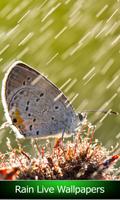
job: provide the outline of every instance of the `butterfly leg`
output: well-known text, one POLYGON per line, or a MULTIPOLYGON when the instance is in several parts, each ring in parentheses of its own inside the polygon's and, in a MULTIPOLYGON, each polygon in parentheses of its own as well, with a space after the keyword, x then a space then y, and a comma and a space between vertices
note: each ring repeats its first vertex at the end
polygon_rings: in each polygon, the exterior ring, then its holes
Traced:
POLYGON ((62 142, 64 137, 65 132, 64 128, 62 131, 62 137, 61 135, 62 142))
POLYGON ((7 122, 5 122, 0 126, 0 130, 1 130, 10 126, 11 125, 7 122))
POLYGON ((33 149, 34 151, 36 147, 36 149, 39 157, 41 155, 40 148, 39 146, 36 138, 32 138, 31 142, 32 144, 33 149))

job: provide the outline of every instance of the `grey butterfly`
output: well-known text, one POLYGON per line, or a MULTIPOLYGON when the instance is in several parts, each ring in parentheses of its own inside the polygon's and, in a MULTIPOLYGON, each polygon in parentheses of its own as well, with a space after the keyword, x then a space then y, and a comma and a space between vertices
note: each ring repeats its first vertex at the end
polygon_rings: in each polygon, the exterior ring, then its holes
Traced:
POLYGON ((72 106, 65 96, 62 91, 58 89, 55 85, 44 76, 40 73, 21 61, 16 61, 8 70, 3 80, 2 89, 2 100, 6 118, 10 126, 14 131, 18 137, 22 136, 27 137, 42 137, 51 136, 63 132, 67 133, 71 133, 76 131, 78 127, 81 127, 86 117, 80 113, 76 114, 72 106))

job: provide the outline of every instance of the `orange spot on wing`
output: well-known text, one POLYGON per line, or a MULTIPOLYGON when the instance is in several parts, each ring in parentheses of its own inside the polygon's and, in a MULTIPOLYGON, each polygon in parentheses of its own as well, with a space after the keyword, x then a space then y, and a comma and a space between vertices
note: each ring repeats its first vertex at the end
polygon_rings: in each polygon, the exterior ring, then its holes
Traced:
POLYGON ((15 113, 17 120, 17 122, 19 125, 23 123, 24 121, 20 114, 20 113, 17 109, 15 113))
POLYGON ((13 117, 16 118, 17 122, 15 123, 16 127, 22 126, 21 127, 23 126, 23 128, 25 128, 24 119, 22 118, 20 113, 18 109, 16 109, 16 111, 14 113, 13 117))
POLYGON ((18 109, 16 109, 12 117, 13 119, 14 117, 16 119, 15 126, 18 128, 22 129, 24 131, 30 130, 29 129, 30 124, 31 126, 32 120, 27 120, 25 121, 22 117, 18 109))

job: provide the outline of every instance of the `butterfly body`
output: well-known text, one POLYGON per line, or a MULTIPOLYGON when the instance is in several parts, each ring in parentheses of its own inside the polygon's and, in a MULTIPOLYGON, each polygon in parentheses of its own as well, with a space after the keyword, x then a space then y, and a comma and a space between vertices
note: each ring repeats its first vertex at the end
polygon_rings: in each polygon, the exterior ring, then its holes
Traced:
POLYGON ((7 120, 11 125, 11 126, 15 132, 19 132, 22 136, 27 137, 40 137, 51 136, 58 133, 63 132, 69 133, 74 132, 77 127, 82 123, 83 119, 80 120, 79 116, 75 113, 72 107, 67 99, 61 91, 51 82, 45 77, 37 71, 20 61, 16 61, 10 68, 6 74, 3 82, 2 91, 2 99, 4 108, 6 115, 7 120))

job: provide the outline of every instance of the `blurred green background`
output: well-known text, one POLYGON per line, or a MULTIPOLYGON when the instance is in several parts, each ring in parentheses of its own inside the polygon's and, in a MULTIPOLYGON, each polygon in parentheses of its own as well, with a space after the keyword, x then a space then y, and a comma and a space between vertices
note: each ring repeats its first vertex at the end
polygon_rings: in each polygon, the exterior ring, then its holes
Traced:
MULTIPOLYGON (((0 88, 6 69, 16 60, 21 60, 37 69, 45 75, 59 87, 60 87, 68 80, 70 80, 71 88, 64 88, 63 91, 70 100, 74 100, 72 103, 76 111, 96 110, 100 109, 107 110, 111 109, 115 111, 120 112, 120 46, 120 0, 54 0, 16 0, 12 1, 8 0, 2 0, 0 3, 0 88)), ((104 115, 97 113, 88 113, 88 120, 98 126, 94 136, 99 139, 105 146, 109 147, 120 141, 120 117, 112 115, 103 119, 104 115)), ((8 129, 0 131, 0 151, 5 151, 6 147, 6 137, 10 137, 14 146, 15 140, 14 133, 8 129)), ((0 103, 0 108, 1 112, 0 123, 5 121, 2 103, 0 103)), ((28 144, 27 139, 23 143, 28 144)))

